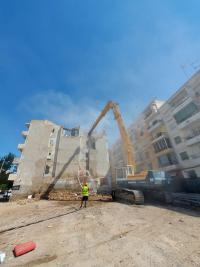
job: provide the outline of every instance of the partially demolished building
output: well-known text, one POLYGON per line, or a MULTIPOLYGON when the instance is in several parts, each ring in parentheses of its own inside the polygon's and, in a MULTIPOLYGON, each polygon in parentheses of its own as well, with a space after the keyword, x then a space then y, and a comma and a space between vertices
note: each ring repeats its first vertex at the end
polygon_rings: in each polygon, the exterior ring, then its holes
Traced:
POLYGON ((25 140, 24 144, 19 144, 18 148, 21 152, 21 156, 19 160, 17 171, 14 182, 13 191, 15 195, 25 195, 42 192, 51 184, 55 188, 74 189, 78 187, 77 175, 79 170, 89 170, 93 177, 105 177, 109 170, 109 159, 107 142, 105 134, 94 134, 89 140, 86 133, 82 132, 80 128, 68 129, 46 120, 32 120, 31 122, 26 124, 29 130, 21 132, 25 140))

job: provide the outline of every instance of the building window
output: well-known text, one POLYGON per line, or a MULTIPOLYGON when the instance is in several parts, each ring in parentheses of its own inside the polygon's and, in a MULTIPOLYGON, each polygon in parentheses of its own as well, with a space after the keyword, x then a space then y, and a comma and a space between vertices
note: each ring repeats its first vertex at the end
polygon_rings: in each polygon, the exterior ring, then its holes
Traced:
POLYGON ((93 140, 91 144, 92 149, 96 149, 96 144, 94 140, 93 140))
POLYGON ((174 138, 174 140, 176 144, 180 144, 182 141, 180 136, 178 136, 174 138))
POLYGON ((163 138, 159 140, 153 144, 155 152, 157 153, 161 151, 172 147, 169 138, 163 137, 165 138, 163 138))
POLYGON ((200 126, 197 127, 193 129, 192 130, 193 136, 197 136, 200 135, 200 126))
POLYGON ((155 126, 153 125, 157 124, 158 120, 156 120, 152 122, 152 126, 155 126))
POLYGON ((49 174, 50 168, 50 166, 46 165, 45 170, 45 174, 49 174))
POLYGON ((175 121, 176 119, 177 124, 179 124, 192 116, 198 112, 198 109, 196 105, 192 102, 190 103, 174 115, 175 121))
POLYGON ((159 157, 158 158, 159 166, 162 167, 168 166, 170 165, 177 164, 178 162, 174 153, 168 153, 170 154, 162 155, 159 157))
POLYGON ((183 160, 188 160, 189 158, 189 157, 186 151, 183 152, 179 154, 182 160, 185 161, 183 160))
POLYGON ((69 137, 73 136, 74 137, 79 136, 79 128, 73 128, 71 129, 63 128, 63 135, 65 136, 69 136, 69 137))
MULTIPOLYGON (((96 141, 94 137, 90 137, 88 141, 87 142, 87 146, 90 148, 95 150, 96 148, 96 141)), ((116 154, 120 151, 119 150, 121 151, 121 145, 117 147, 116 147, 114 151, 115 155, 116 154)))

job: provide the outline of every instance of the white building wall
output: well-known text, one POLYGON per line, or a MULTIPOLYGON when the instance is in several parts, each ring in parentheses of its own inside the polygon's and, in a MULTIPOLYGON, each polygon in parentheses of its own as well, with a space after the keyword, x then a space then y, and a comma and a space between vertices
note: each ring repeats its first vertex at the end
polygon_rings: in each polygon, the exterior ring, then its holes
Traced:
POLYGON ((28 134, 26 137, 23 147, 19 163, 17 174, 17 178, 15 181, 14 185, 20 184, 20 189, 19 193, 23 193, 27 192, 30 193, 30 187, 34 190, 38 190, 39 185, 42 181, 46 159, 48 151, 48 146, 49 136, 51 132, 54 125, 47 121, 37 121, 33 120, 30 125, 28 130, 28 134))
MULTIPOLYGON (((50 185, 54 185, 55 188, 69 188, 78 186, 77 174, 79 169, 86 170, 88 166, 88 154, 90 154, 90 149, 88 146, 88 141, 87 134, 82 133, 75 136, 68 135, 68 130, 51 122, 47 121, 34 120, 30 122, 28 131, 22 133, 25 138, 25 143, 18 146, 22 151, 17 172, 17 178, 14 182, 14 188, 21 187, 13 192, 17 195, 29 194, 46 191, 50 185)), ((92 149, 90 158, 92 159, 89 163, 91 170, 97 176, 106 176, 109 169, 109 163, 107 142, 104 134, 100 135, 94 133, 93 137, 97 146, 93 152, 92 149)))
POLYGON ((161 109, 167 126, 169 129, 169 133, 171 137, 181 168, 185 177, 191 177, 188 175, 188 171, 192 170, 196 172, 196 175, 200 177, 199 169, 198 165, 200 164, 200 72, 198 72, 188 81, 169 99, 161 109), (176 121, 175 117, 178 113, 182 116, 187 113, 185 109, 190 105, 195 105, 197 110, 186 119, 179 123, 176 121), (188 158, 183 159, 180 154, 185 152, 187 154, 188 158), (181 142, 177 143, 174 139, 180 136, 181 142))

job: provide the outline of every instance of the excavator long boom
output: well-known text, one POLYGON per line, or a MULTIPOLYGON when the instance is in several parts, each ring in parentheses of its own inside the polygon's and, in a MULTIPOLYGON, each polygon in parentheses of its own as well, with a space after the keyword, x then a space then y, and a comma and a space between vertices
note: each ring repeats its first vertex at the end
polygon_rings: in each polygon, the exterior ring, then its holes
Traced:
POLYGON ((126 130, 123 119, 122 119, 118 104, 111 101, 109 101, 101 112, 97 119, 91 128, 88 134, 90 137, 93 131, 101 120, 106 114, 108 111, 112 109, 113 111, 114 116, 117 122, 121 137, 124 155, 124 156, 127 166, 134 168, 135 164, 134 158, 133 155, 133 151, 131 141, 126 130))

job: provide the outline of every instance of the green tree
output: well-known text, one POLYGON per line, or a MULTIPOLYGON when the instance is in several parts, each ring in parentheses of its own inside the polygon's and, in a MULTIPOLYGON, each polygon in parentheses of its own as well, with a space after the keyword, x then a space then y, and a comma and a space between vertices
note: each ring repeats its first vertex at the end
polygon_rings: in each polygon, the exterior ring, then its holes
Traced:
POLYGON ((11 153, 8 154, 2 157, 0 157, 0 184, 5 184, 9 181, 8 180, 9 173, 7 173, 8 169, 9 171, 12 165, 12 163, 14 159, 15 155, 11 153))

